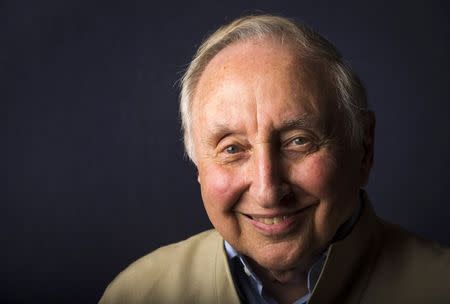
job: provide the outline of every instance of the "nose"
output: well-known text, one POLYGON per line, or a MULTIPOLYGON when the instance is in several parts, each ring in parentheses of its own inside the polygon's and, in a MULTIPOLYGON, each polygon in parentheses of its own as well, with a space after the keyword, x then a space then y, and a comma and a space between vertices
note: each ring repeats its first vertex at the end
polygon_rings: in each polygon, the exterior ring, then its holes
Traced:
POLYGON ((278 206, 284 197, 290 193, 290 187, 283 179, 283 169, 280 162, 279 156, 269 144, 263 143, 254 148, 252 172, 250 174, 252 181, 250 188, 250 192, 254 200, 263 208, 274 208, 278 206))

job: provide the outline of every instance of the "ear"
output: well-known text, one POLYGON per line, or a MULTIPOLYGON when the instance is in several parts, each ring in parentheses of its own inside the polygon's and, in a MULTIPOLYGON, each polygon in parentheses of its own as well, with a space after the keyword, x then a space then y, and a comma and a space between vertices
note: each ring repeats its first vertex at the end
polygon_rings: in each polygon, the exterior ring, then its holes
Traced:
POLYGON ((376 120, 375 115, 373 111, 368 111, 363 114, 364 116, 364 136, 362 144, 362 148, 361 169, 360 167, 361 173, 361 188, 367 184, 372 166, 374 161, 374 141, 376 120))

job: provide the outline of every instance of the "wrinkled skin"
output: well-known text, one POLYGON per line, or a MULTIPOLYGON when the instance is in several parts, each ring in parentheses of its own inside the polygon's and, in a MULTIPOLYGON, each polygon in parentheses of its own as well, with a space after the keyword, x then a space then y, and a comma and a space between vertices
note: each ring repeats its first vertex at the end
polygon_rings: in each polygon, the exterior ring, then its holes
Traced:
POLYGON ((195 157, 204 205, 211 222, 223 237, 239 252, 247 256, 273 296, 283 302, 278 295, 285 285, 289 291, 284 291, 290 301, 301 295, 306 291, 306 274, 311 264, 320 252, 326 248, 339 226, 351 215, 357 204, 359 188, 366 183, 371 165, 371 148, 350 147, 343 138, 341 118, 334 101, 329 92, 329 82, 321 64, 304 62, 296 56, 289 46, 271 38, 239 42, 231 45, 218 53, 209 63, 201 76, 195 92, 192 112, 195 157))

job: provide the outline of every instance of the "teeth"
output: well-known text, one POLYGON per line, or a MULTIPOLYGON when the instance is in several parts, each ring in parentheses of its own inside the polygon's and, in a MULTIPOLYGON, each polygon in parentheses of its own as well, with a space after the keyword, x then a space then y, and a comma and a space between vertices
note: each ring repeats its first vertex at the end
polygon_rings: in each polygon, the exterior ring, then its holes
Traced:
POLYGON ((287 216, 277 216, 279 217, 267 218, 256 218, 255 216, 254 220, 258 221, 267 225, 279 224, 287 219, 287 216))
POLYGON ((263 219, 264 223, 270 225, 274 224, 274 218, 267 218, 263 219))

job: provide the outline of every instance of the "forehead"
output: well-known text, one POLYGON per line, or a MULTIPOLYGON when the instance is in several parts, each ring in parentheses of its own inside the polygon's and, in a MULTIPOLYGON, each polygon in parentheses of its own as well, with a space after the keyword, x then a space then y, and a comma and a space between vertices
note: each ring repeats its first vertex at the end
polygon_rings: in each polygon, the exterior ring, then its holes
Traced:
POLYGON ((329 108, 327 104, 329 93, 328 84, 322 63, 313 63, 302 59, 290 44, 283 44, 274 38, 266 38, 238 42, 227 47, 221 51, 208 63, 199 80, 193 100, 193 118, 194 122, 207 120, 228 119, 225 123, 233 124, 242 119, 242 113, 258 106, 258 111, 263 113, 265 108, 273 116, 282 116, 278 120, 296 119, 296 116, 307 113, 312 116, 326 118, 329 108))

